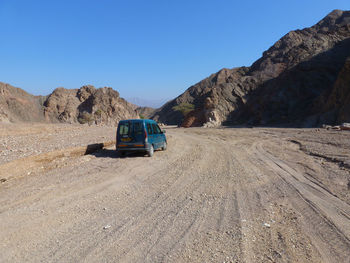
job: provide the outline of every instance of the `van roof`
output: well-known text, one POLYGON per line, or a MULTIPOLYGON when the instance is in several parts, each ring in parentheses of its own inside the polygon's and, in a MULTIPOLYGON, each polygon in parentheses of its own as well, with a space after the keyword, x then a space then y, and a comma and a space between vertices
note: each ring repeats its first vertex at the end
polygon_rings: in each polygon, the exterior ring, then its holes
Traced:
POLYGON ((128 119, 126 120, 122 120, 119 122, 138 122, 142 121, 151 122, 156 122, 154 120, 148 119, 128 119))

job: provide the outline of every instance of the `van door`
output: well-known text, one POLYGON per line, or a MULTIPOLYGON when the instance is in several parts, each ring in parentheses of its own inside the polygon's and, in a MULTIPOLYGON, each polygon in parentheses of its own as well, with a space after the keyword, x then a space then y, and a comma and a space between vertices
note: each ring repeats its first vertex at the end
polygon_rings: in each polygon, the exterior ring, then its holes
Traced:
POLYGON ((148 138, 148 143, 152 144, 152 146, 153 144, 155 149, 157 147, 156 144, 154 136, 153 129, 151 123, 146 122, 148 123, 146 123, 147 128, 148 138))
POLYGON ((118 126, 118 130, 117 139, 118 142, 128 143, 132 140, 131 136, 132 130, 132 126, 131 122, 120 122, 118 126))
POLYGON ((128 122, 123 122, 119 124, 119 131, 120 141, 127 144, 134 143, 144 143, 144 138, 143 125, 142 121, 126 121, 128 122))
POLYGON ((143 122, 141 121, 137 121, 133 122, 133 135, 132 133, 133 138, 133 142, 137 144, 144 144, 145 139, 144 132, 143 122))
POLYGON ((155 139, 156 147, 156 149, 160 148, 162 145, 161 135, 161 131, 158 126, 157 124, 153 123, 152 126, 155 139))

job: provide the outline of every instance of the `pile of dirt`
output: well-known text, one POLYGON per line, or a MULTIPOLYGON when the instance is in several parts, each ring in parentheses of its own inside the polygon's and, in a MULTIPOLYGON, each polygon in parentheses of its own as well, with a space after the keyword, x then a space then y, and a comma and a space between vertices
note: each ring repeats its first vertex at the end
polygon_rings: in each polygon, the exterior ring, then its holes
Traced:
POLYGON ((309 28, 289 32, 264 53, 262 57, 250 67, 244 67, 229 69, 223 69, 191 87, 178 97, 161 107, 153 116, 156 120, 170 124, 179 124, 184 121, 188 123, 184 115, 178 111, 178 105, 185 104, 192 104, 195 108, 195 112, 188 115, 192 123, 199 123, 204 124, 209 122, 210 126, 224 124, 239 124, 246 123, 259 125, 274 124, 284 124, 302 126, 317 126, 324 123, 332 124, 349 121, 348 98, 350 85, 347 60, 350 56, 350 11, 334 10, 317 24, 309 28), (208 112, 205 106, 207 97, 214 101, 214 107, 208 112), (197 120, 193 120, 194 115, 198 116, 197 120))

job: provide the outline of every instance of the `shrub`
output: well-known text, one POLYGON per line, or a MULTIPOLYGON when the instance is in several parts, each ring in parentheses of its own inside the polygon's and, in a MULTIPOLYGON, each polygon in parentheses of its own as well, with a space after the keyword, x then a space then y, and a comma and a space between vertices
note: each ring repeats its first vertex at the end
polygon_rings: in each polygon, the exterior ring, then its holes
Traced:
POLYGON ((183 115, 184 116, 185 116, 190 112, 195 109, 195 108, 194 104, 186 103, 180 103, 180 104, 173 107, 172 109, 175 111, 180 111, 183 115))
POLYGON ((102 110, 101 109, 97 109, 94 114, 95 115, 99 117, 101 117, 102 113, 102 110))
POLYGON ((78 117, 78 122, 82 124, 84 124, 88 123, 90 126, 94 120, 94 117, 92 116, 93 115, 87 112, 83 112, 79 118, 78 117))

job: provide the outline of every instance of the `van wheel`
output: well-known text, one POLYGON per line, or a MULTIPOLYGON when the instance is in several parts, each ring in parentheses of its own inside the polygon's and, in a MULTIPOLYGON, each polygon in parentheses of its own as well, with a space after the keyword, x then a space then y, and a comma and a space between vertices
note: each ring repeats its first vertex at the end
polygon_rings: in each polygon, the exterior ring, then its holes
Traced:
POLYGON ((117 157, 120 158, 125 157, 125 152, 121 151, 117 151, 117 157))
POLYGON ((148 156, 151 157, 152 157, 154 153, 154 149, 153 145, 151 145, 149 150, 147 152, 148 156))
POLYGON ((164 152, 167 148, 167 142, 165 140, 162 148, 162 149, 164 152))

